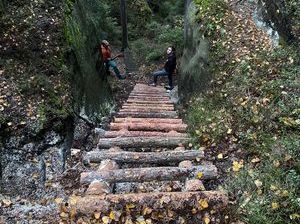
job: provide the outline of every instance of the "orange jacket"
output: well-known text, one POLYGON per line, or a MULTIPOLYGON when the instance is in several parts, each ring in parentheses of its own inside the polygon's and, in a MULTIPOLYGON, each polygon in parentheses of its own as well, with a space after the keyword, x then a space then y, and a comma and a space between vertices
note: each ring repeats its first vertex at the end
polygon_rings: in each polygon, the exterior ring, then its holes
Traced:
POLYGON ((104 47, 102 44, 101 46, 101 51, 104 62, 107 62, 110 57, 111 59, 111 51, 110 47, 104 47))

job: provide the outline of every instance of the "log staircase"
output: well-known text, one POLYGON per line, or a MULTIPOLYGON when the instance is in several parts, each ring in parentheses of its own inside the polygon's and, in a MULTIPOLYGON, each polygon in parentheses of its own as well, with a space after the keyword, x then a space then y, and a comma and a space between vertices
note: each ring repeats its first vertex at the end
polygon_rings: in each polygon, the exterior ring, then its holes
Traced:
POLYGON ((218 172, 215 166, 204 161, 205 156, 203 151, 191 149, 188 145, 189 139, 186 133, 187 125, 180 119, 163 87, 152 87, 142 84, 136 84, 127 101, 116 115, 109 129, 100 139, 96 149, 86 154, 83 160, 85 165, 99 164, 96 169, 81 173, 80 183, 88 188, 83 196, 76 196, 71 205, 77 220, 87 216, 91 220, 99 220, 100 223, 224 223, 218 214, 227 206, 228 200, 224 192, 212 190, 206 190, 206 183, 213 179, 217 178, 218 172))

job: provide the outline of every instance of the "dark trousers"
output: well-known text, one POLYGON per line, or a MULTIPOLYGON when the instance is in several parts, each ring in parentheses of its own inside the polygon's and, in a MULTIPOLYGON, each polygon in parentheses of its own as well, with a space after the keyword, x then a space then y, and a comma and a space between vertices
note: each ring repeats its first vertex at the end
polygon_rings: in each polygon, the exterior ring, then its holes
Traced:
POLYGON ((159 76, 168 76, 168 79, 170 88, 174 87, 171 85, 173 85, 172 80, 172 74, 168 72, 164 69, 161 70, 157 71, 153 73, 154 81, 155 84, 157 84, 157 80, 159 76))

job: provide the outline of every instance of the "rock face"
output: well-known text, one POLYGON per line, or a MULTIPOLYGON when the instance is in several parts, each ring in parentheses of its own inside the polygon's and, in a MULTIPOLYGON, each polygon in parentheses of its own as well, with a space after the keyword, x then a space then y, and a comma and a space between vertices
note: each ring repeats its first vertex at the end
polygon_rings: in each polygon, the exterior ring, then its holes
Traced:
POLYGON ((209 65, 208 57, 209 49, 208 42, 202 35, 200 31, 200 26, 196 20, 197 16, 196 17, 197 10, 195 4, 191 1, 187 1, 186 5, 185 22, 185 47, 183 55, 181 64, 181 68, 179 80, 179 93, 180 97, 184 99, 188 98, 192 94, 196 93, 200 91, 207 85, 210 75, 208 69, 208 63, 209 65))
POLYGON ((103 107, 103 102, 110 102, 111 100, 110 90, 107 81, 106 73, 99 52, 100 43, 102 39, 109 39, 111 35, 114 36, 113 29, 108 12, 100 1, 88 0, 79 0, 69 6, 70 15, 67 15, 66 32, 66 37, 72 49, 72 51, 69 58, 72 66, 73 85, 74 89, 73 94, 77 109, 82 114, 86 115, 90 120, 94 120, 103 107), (104 32, 105 29, 109 33, 104 32))

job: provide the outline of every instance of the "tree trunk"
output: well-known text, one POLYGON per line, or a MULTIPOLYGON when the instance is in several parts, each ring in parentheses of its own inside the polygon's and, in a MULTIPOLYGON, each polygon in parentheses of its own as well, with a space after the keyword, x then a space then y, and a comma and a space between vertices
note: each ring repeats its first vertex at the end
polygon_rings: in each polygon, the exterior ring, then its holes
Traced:
POLYGON ((188 137, 187 134, 181 133, 175 132, 177 131, 172 131, 164 133, 163 132, 147 131, 133 131, 122 130, 118 131, 109 131, 105 132, 104 137, 107 138, 126 137, 155 137, 153 136, 160 137, 167 137, 165 138, 174 137, 183 137, 187 138, 188 137))
POLYGON ((186 160, 191 160, 191 161, 200 159, 204 157, 204 152, 199 150, 174 151, 154 152, 132 152, 122 151, 118 152, 110 150, 105 151, 96 151, 88 152, 84 157, 83 161, 87 164, 91 162, 94 163, 99 163, 103 160, 111 159, 119 163, 143 163, 162 164, 167 165, 165 164, 176 162, 180 162, 186 160))
POLYGON ((128 38, 127 21, 126 4, 126 0, 120 0, 120 13, 121 17, 122 31, 122 49, 123 51, 128 48, 128 38))
POLYGON ((143 211, 144 208, 148 208, 157 211, 174 211, 176 215, 176 213, 180 214, 180 212, 189 213, 189 211, 192 216, 192 209, 197 208, 197 211, 202 212, 207 212, 207 210, 201 211, 204 209, 200 207, 199 202, 201 199, 207 201, 209 206, 209 209, 217 212, 226 208, 228 204, 228 199, 225 193, 218 191, 201 191, 197 192, 171 192, 149 193, 129 194, 111 195, 113 194, 97 196, 75 197, 72 198, 72 201, 75 202, 75 209, 79 214, 92 215, 96 212, 100 212, 105 214, 111 211, 115 211, 116 206, 121 209, 122 213, 129 209, 130 209, 129 205, 133 207, 133 211, 143 211))
POLYGON ((181 124, 183 123, 182 119, 173 119, 155 118, 115 118, 114 121, 116 123, 124 123, 122 122, 135 123, 147 122, 152 123, 164 123, 177 124, 181 124))
POLYGON ((189 139, 187 138, 178 138, 180 137, 172 138, 168 138, 148 137, 126 137, 122 138, 114 138, 110 139, 108 138, 104 138, 100 139, 97 147, 101 149, 102 148, 120 147, 121 148, 139 148, 144 147, 142 148, 162 147, 167 147, 165 148, 175 147, 179 146, 179 145, 187 143, 189 139))
POLYGON ((136 118, 178 118, 178 116, 177 112, 173 111, 169 111, 171 112, 156 112, 158 113, 150 112, 118 112, 116 115, 121 118, 133 117, 136 118))
POLYGON ((99 180, 104 181, 108 183, 133 182, 138 182, 161 181, 171 181, 184 180, 188 178, 196 178, 198 173, 203 173, 202 179, 215 179, 217 176, 217 168, 213 165, 206 165, 204 166, 194 166, 190 168, 170 167, 157 167, 141 168, 137 168, 121 169, 97 172, 98 171, 86 172, 82 172, 80 180, 81 184, 89 184, 95 180, 99 180))
POLYGON ((110 125, 110 129, 113 131, 119 130, 126 129, 130 131, 158 131, 167 132, 171 131, 184 132, 186 131, 187 125, 185 124, 171 124, 145 123, 111 123, 110 125))

